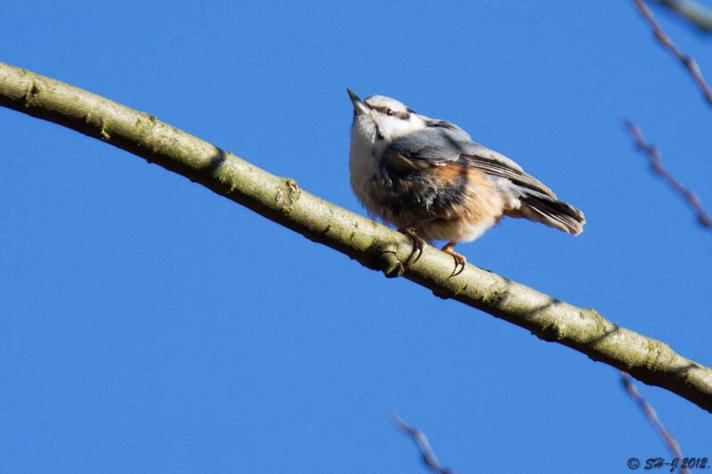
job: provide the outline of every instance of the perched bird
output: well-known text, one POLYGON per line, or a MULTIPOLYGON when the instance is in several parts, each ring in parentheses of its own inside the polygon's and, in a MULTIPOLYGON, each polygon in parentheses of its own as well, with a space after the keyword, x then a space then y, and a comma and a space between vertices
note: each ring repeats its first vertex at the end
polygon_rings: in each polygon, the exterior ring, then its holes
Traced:
POLYGON ((362 100, 351 90, 347 89, 354 108, 349 158, 351 187, 369 214, 395 226, 413 239, 414 247, 411 257, 417 260, 426 241, 442 240, 448 243, 441 249, 455 258, 455 273, 460 265, 464 269, 466 258, 453 250, 457 242, 474 240, 499 221, 503 215, 536 221, 574 235, 582 233, 585 220, 582 211, 562 201, 545 185, 524 171, 516 162, 497 152, 474 142, 468 133, 453 123, 418 114, 396 99, 375 95, 362 100))

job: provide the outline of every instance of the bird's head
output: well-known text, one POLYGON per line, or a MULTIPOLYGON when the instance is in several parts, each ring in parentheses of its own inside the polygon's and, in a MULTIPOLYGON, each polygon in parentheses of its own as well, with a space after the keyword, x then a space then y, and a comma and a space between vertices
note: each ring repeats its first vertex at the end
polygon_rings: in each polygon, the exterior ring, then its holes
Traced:
POLYGON ((354 107, 354 127, 358 127, 363 133, 374 134, 377 140, 390 140, 416 131, 426 127, 426 123, 423 118, 398 100, 385 96, 375 95, 362 100, 350 89, 346 89, 354 107))

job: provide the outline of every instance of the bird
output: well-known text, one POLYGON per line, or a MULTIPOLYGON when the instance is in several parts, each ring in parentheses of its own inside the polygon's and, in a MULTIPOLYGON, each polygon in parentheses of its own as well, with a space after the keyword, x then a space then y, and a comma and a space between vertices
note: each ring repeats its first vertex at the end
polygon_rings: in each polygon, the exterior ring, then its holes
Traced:
POLYGON ((415 262, 422 254, 423 246, 434 241, 446 241, 441 250, 451 255, 455 262, 454 276, 465 269, 466 258, 454 250, 456 243, 474 241, 504 216, 529 219, 576 236, 583 231, 585 216, 579 209, 558 199, 554 192, 505 155, 474 142, 467 132, 454 123, 419 114, 396 99, 380 95, 373 95, 362 100, 351 89, 346 88, 353 106, 349 159, 350 183, 356 196, 370 216, 392 225, 413 240, 413 250, 407 262, 415 262))

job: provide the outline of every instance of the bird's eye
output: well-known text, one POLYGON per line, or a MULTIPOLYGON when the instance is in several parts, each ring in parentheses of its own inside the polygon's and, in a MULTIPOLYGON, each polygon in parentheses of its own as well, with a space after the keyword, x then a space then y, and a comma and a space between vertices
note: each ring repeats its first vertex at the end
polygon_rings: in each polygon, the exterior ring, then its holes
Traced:
POLYGON ((393 110, 392 110, 388 108, 387 107, 385 111, 388 116, 393 116, 394 114, 393 110))

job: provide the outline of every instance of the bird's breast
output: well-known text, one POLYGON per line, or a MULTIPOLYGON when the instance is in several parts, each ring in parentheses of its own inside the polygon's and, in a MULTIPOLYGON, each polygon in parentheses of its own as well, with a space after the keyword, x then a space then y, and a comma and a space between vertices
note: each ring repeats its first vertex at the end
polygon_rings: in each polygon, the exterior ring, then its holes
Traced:
POLYGON ((474 239, 497 221, 501 215, 504 205, 503 196, 498 191, 494 182, 483 173, 473 168, 451 165, 437 166, 410 171, 394 169, 382 162, 381 157, 352 146, 350 158, 352 188, 359 199, 371 215, 402 228, 416 226, 423 237, 429 240, 453 240, 458 241, 474 239))
POLYGON ((378 158, 372 155, 371 150, 365 150, 352 144, 349 160, 351 186, 359 201, 365 206, 369 213, 376 215, 380 215, 376 209, 376 197, 371 185, 379 172, 378 158))

